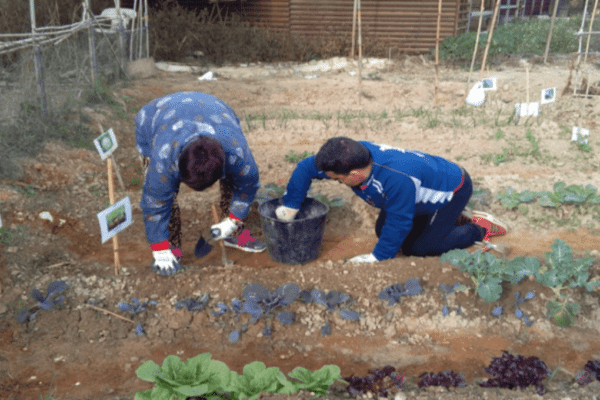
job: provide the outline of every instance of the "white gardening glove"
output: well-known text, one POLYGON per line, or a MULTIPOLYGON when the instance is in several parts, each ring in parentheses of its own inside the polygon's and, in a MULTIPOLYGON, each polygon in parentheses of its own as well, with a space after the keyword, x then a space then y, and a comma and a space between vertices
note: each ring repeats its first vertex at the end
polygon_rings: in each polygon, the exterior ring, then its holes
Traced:
POLYGON ((355 263, 372 263, 380 261, 371 253, 368 254, 360 255, 352 258, 348 261, 355 263))
POLYGON ((279 206, 276 210, 275 212, 278 219, 283 221, 286 222, 292 221, 295 217, 299 210, 297 209, 290 208, 285 206, 279 206))
POLYGON ((183 270, 182 266, 177 258, 170 249, 167 250, 153 251, 154 260, 151 267, 152 271, 157 272, 159 275, 164 276, 173 275, 183 270))
POLYGON ((242 223, 241 221, 235 220, 231 218, 227 218, 219 223, 211 226, 212 239, 217 240, 221 240, 226 238, 232 235, 235 231, 242 223))

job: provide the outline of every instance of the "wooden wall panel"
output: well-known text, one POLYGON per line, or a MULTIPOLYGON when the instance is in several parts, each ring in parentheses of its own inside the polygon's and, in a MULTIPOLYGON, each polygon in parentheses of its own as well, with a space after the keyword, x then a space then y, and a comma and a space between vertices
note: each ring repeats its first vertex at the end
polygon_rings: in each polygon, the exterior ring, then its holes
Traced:
MULTIPOLYGON (((375 37, 389 42, 391 46, 402 51, 414 53, 423 53, 435 46, 435 42, 438 12, 438 0, 361 0, 363 38, 375 37)), ((250 0, 245 4, 252 21, 278 29, 284 29, 305 37, 316 37, 333 34, 350 34, 352 27, 353 0, 250 0)), ((468 0, 443 0, 440 33, 440 40, 461 33, 464 28, 468 7, 468 0)))

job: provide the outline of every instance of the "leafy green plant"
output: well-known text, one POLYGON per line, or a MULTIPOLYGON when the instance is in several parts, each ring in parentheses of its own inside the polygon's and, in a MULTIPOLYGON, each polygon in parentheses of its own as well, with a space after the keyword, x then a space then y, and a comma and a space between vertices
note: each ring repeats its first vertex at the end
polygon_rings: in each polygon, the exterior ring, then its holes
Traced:
POLYGON ((500 200, 503 206, 508 209, 513 209, 517 207, 521 203, 529 203, 535 200, 537 194, 528 190, 521 192, 517 192, 510 186, 506 188, 506 193, 500 193, 495 197, 500 200))
POLYGON ((135 394, 135 400, 151 400, 155 399, 170 400, 192 396, 203 396, 208 400, 222 400, 222 394, 229 388, 232 375, 226 364, 220 361, 211 360, 211 353, 202 353, 183 362, 178 356, 170 355, 165 358, 161 367, 151 360, 147 361, 138 368, 136 372, 138 378, 155 383, 155 387, 145 392, 135 394))
POLYGON ((291 151, 286 155, 285 154, 284 160, 287 161, 298 164, 297 163, 315 154, 314 152, 309 152, 305 151, 301 153, 297 153, 293 150, 289 150, 291 151))
POLYGON ((293 382, 297 390, 306 390, 315 393, 316 396, 322 396, 326 394, 330 386, 337 381, 342 381, 340 368, 336 365, 326 365, 321 368, 312 372, 304 367, 295 367, 288 375, 300 382, 293 382))
POLYGON ((587 257, 577 260, 573 259, 573 254, 571 249, 564 240, 556 239, 551 247, 553 251, 544 253, 547 266, 539 269, 535 274, 537 282, 546 285, 551 288, 555 295, 556 300, 547 303, 547 317, 560 326, 565 327, 569 327, 573 325, 580 307, 579 304, 567 301, 567 296, 561 294, 561 289, 570 288, 583 287, 589 291, 593 290, 595 286, 600 286, 600 279, 588 280, 590 276, 588 269, 594 264, 594 257, 587 257))
POLYGON ((600 195, 596 194, 597 189, 592 185, 589 184, 584 187, 581 185, 571 185, 567 186, 565 182, 558 182, 553 185, 553 192, 547 191, 539 193, 539 204, 544 207, 550 207, 554 208, 558 207, 562 204, 574 204, 581 205, 586 203, 592 205, 600 204, 600 195))
POLYGON ((285 376, 277 367, 271 367, 267 368, 263 362, 255 361, 243 367, 243 374, 239 375, 234 371, 230 371, 230 384, 228 388, 232 400, 241 400, 246 397, 249 400, 256 400, 263 392, 286 394, 291 394, 297 391, 296 386, 290 381, 285 376))
POLYGON ((591 206, 600 205, 600 197, 595 186, 589 184, 584 187, 583 185, 571 185, 567 186, 565 182, 558 182, 553 185, 553 191, 534 192, 527 190, 521 192, 517 192, 510 186, 507 188, 505 193, 499 193, 496 197, 506 209, 514 209, 521 203, 529 203, 537 199, 541 206, 549 208, 558 208, 565 204, 569 204, 591 206))
POLYGON ((533 275, 539 268, 539 263, 536 258, 524 257, 518 257, 510 261, 498 258, 489 253, 479 250, 471 254, 467 251, 463 249, 455 249, 446 253, 441 256, 441 262, 447 261, 457 266, 461 266, 461 271, 468 273, 475 285, 475 289, 481 298, 488 303, 496 301, 500 298, 502 291, 502 282, 506 281, 515 285, 519 283, 524 277, 533 275))

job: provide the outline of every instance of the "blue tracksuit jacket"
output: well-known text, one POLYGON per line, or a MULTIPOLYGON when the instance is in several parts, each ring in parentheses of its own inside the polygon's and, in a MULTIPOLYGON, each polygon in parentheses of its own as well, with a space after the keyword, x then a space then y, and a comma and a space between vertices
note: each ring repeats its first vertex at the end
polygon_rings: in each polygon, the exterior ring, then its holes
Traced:
POLYGON ((229 211, 242 220, 246 218, 257 191, 260 186, 258 168, 241 129, 238 117, 230 107, 216 97, 200 92, 182 92, 170 94, 154 100, 143 107, 136 116, 136 145, 141 155, 150 158, 149 168, 144 184, 140 205, 143 212, 147 238, 150 243, 158 243, 168 239, 169 235, 168 225, 171 207, 181 182, 178 163, 180 154, 189 142, 200 136, 208 136, 217 140, 223 147, 226 157, 222 179, 229 175, 233 181, 233 196, 229 211))
MULTIPOLYGON (((373 159, 372 172, 362 185, 351 188, 355 193, 372 206, 385 210, 387 214, 380 238, 372 253, 379 260, 394 258, 412 227, 414 216, 434 213, 452 199, 455 189, 460 185, 462 178, 462 170, 455 164, 441 157, 410 150, 400 149, 382 144, 377 144, 366 141, 360 141, 369 151, 373 159)), ((314 161, 316 156, 311 156, 300 162, 293 173, 283 198, 285 206, 297 209, 305 198, 312 179, 329 179, 325 172, 317 170, 314 161)))

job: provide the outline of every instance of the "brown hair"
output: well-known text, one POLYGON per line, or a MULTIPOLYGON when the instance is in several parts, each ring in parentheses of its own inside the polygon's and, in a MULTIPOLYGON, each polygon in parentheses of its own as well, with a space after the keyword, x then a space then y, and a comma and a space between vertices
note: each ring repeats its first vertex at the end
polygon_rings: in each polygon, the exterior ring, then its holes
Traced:
POLYGON ((182 182, 198 192, 206 189, 213 185, 222 176, 225 159, 225 153, 223 148, 219 142, 213 138, 201 136, 188 144, 182 152, 179 158, 179 169, 182 182))

